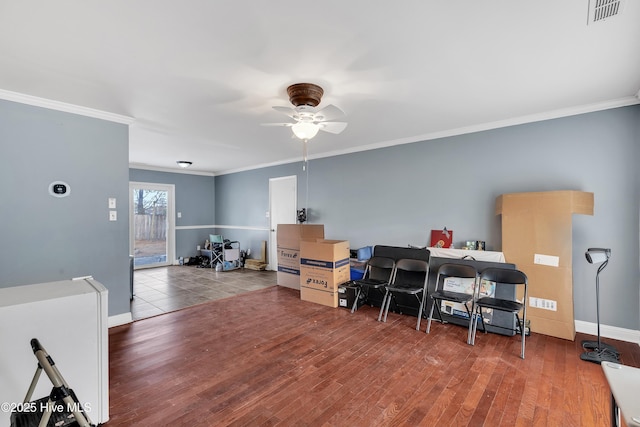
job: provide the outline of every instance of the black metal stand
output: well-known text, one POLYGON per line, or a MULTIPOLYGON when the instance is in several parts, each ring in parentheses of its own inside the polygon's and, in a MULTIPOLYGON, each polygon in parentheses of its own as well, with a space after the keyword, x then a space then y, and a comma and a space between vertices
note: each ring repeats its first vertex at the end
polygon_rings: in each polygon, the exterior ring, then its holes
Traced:
POLYGON ((596 350, 594 351, 585 352, 580 355, 581 360, 599 364, 606 361, 615 363, 619 363, 619 354, 610 352, 606 350, 596 350))
POLYGON ((600 265, 597 271, 596 278, 596 297, 597 331, 597 341, 590 341, 586 340, 581 343, 585 350, 592 350, 584 352, 580 356, 581 360, 599 364, 600 364, 604 361, 619 363, 619 352, 612 346, 601 341, 600 329, 599 306, 599 275, 608 263, 608 259, 600 265))
POLYGON ((583 349, 588 350, 602 349, 616 354, 619 354, 615 347, 611 345, 604 342, 592 341, 587 340, 583 340, 581 343, 583 349))
POLYGON ((18 406, 19 410, 12 411, 10 418, 10 427, 42 427, 52 425, 63 427, 96 427, 92 423, 74 392, 65 381, 52 358, 35 338, 30 341, 32 349, 38 361, 37 368, 22 405, 18 406), (36 400, 30 401, 43 370, 54 385, 50 395, 36 400))

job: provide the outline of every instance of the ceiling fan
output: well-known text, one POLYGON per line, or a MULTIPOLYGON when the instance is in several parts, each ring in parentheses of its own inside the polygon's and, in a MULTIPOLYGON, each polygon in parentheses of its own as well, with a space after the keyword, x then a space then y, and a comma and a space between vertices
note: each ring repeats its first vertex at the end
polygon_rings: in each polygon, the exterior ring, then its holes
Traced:
POLYGON ((324 91, 320 86, 310 83, 299 83, 291 85, 287 89, 290 102, 296 107, 273 106, 273 109, 285 114, 295 120, 295 123, 267 123, 262 125, 269 126, 280 126, 291 127, 295 137, 305 141, 312 139, 320 130, 335 134, 341 133, 347 126, 347 122, 339 122, 331 121, 346 114, 337 107, 331 104, 321 109, 316 111, 315 107, 320 103, 324 91))

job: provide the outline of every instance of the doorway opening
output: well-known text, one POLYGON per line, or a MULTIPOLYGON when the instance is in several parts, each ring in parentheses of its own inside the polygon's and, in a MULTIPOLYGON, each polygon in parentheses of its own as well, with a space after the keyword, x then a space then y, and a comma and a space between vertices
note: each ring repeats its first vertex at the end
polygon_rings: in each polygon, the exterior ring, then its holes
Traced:
POLYGON ((269 269, 277 271, 277 261, 278 257, 277 248, 277 224, 295 224, 297 220, 296 210, 297 208, 297 175, 269 179, 269 208, 270 228, 269 257, 269 269))
POLYGON ((173 185, 149 183, 130 182, 130 251, 134 258, 134 269, 172 265, 175 250, 174 245, 175 226, 174 221, 174 195, 175 189, 173 185))

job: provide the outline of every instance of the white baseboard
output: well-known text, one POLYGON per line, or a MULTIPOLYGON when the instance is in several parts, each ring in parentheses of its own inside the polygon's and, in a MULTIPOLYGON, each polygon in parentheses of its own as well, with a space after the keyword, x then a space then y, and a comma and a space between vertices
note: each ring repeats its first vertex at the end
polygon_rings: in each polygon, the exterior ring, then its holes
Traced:
POLYGON ((133 320, 131 312, 126 312, 128 313, 124 313, 117 315, 108 317, 108 326, 109 328, 126 324, 134 322, 133 321, 133 320))
MULTIPOLYGON (((635 343, 640 345, 640 331, 605 325, 600 324, 600 333, 602 337, 619 340, 622 341, 635 343)), ((589 322, 575 320, 575 328, 577 332, 597 336, 597 324, 589 322)))

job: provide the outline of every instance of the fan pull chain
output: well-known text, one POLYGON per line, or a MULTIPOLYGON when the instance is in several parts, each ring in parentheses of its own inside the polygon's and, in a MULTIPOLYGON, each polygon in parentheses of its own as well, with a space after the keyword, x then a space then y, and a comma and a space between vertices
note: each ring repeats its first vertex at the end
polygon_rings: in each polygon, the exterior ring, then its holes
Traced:
POLYGON ((305 183, 306 187, 305 192, 305 208, 308 216, 309 212, 309 171, 308 166, 305 161, 306 176, 305 183))
POLYGON ((307 209, 307 213, 309 208, 308 204, 309 192, 309 179, 308 162, 308 158, 307 147, 308 139, 304 139, 303 142, 303 169, 306 173, 305 186, 306 184, 305 197, 305 209, 307 209))
POLYGON ((307 145, 308 139, 304 139, 303 142, 303 171, 306 171, 307 165, 307 145))

